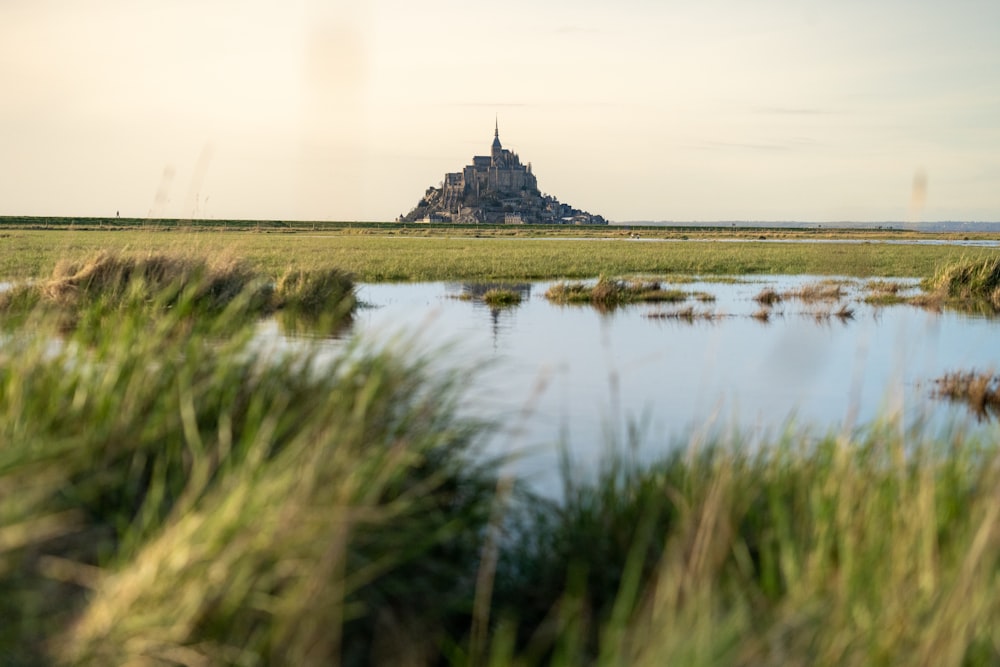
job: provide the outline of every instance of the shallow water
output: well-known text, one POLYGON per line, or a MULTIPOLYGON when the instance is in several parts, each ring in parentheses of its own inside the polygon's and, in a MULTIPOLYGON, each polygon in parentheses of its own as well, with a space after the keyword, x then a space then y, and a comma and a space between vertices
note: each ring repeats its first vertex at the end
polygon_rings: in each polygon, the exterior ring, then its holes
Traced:
POLYGON ((459 300, 483 291, 480 286, 453 283, 363 284, 359 290, 360 299, 373 307, 360 310, 353 329, 365 339, 408 344, 420 350, 438 350, 444 364, 468 370, 467 406, 478 414, 499 420, 504 427, 489 446, 497 453, 532 452, 513 468, 551 481, 560 442, 585 467, 605 453, 609 443, 634 440, 639 457, 651 457, 671 447, 686 446, 696 437, 738 429, 749 445, 778 434, 793 422, 819 434, 847 430, 885 416, 899 416, 903 425, 926 419, 925 433, 958 427, 986 433, 995 426, 977 421, 966 408, 931 398, 932 380, 948 372, 963 370, 1000 370, 1000 321, 950 312, 935 313, 906 305, 877 308, 862 303, 865 281, 844 281, 845 296, 835 303, 787 299, 773 307, 767 322, 753 316, 761 307, 753 298, 768 286, 782 293, 820 280, 816 277, 744 278, 735 283, 695 282, 668 287, 711 294, 715 301, 627 306, 605 314, 590 306, 558 306, 543 298, 549 282, 518 285, 524 299, 518 307, 494 311, 478 300, 459 300), (692 305, 695 317, 689 321, 671 314, 692 305), (830 314, 845 305, 854 315, 845 319, 830 314))

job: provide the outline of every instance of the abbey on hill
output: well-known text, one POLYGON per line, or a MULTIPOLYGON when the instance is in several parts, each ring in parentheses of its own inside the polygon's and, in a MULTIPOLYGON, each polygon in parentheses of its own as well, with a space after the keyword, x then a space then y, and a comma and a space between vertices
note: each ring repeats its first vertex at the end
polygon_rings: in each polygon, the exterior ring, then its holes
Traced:
POLYGON ((530 163, 523 165, 517 155, 501 146, 497 124, 489 156, 473 156, 473 162, 459 172, 447 173, 439 187, 429 187, 415 208, 398 220, 402 222, 504 223, 511 224, 608 224, 605 219, 562 203, 552 196, 540 194, 530 163))

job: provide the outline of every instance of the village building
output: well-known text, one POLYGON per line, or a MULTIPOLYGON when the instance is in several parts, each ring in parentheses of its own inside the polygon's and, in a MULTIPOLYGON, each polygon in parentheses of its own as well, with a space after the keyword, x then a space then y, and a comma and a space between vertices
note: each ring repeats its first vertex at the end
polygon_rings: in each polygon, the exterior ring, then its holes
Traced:
POLYGON ((518 155, 502 146, 497 122, 489 156, 473 156, 472 163, 464 167, 462 171, 446 174, 438 187, 429 187, 414 209, 398 219, 404 222, 431 222, 525 224, 608 224, 604 217, 576 209, 540 192, 530 163, 523 165, 518 155))

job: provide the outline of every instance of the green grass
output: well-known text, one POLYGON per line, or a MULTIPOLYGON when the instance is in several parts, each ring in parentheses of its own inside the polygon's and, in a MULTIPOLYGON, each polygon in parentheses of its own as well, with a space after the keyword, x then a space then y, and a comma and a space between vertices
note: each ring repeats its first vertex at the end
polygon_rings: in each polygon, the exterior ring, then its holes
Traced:
POLYGON ((663 445, 674 454, 642 463, 612 453, 593 476, 580 477, 566 458, 561 500, 541 498, 498 477, 499 466, 478 449, 492 427, 460 415, 464 373, 406 349, 373 351, 357 341, 319 367, 316 347, 269 351, 253 343, 251 326, 218 338, 198 331, 227 328, 217 322, 192 331, 180 306, 151 321, 143 310, 120 312, 111 337, 72 332, 55 342, 34 327, 11 330, 0 348, 0 619, 0 663, 16 665, 190 664, 717 665, 995 664, 1000 656, 1000 449, 956 431, 937 440, 896 423, 874 424, 857 433, 824 436, 793 427, 752 447, 739 434, 663 445))
POLYGON ((931 302, 936 301, 953 307, 957 306, 987 312, 1000 312, 1000 256, 994 256, 976 259, 966 257, 959 261, 942 265, 933 276, 924 280, 921 285, 927 293, 931 302))
POLYGON ((503 288, 493 288, 487 290, 482 297, 483 302, 492 307, 508 307, 517 305, 521 303, 522 299, 521 293, 515 290, 503 288))
POLYGON ((181 314, 167 313, 151 328, 143 313, 128 310, 115 323, 115 334, 98 340, 73 334, 56 347, 27 329, 13 333, 0 350, 0 615, 0 663, 9 664, 125 664, 135 661, 228 664, 329 664, 341 655, 347 664, 360 664, 375 651, 387 661, 405 646, 404 658, 466 626, 466 603, 496 482, 489 460, 471 457, 482 427, 456 416, 454 378, 427 368, 427 360, 352 348, 318 372, 313 353, 268 353, 251 344, 250 330, 222 339, 194 335, 181 314))
POLYGON ((208 259, 197 255, 173 253, 133 253, 102 251, 81 261, 60 261, 48 279, 20 283, 0 293, 0 313, 5 313, 15 322, 33 312, 44 309, 58 314, 60 327, 66 329, 89 323, 99 330, 108 318, 127 311, 142 311, 152 316, 170 312, 185 314, 195 325, 199 320, 218 321, 217 314, 227 312, 226 322, 255 318, 279 310, 286 321, 321 323, 328 329, 336 329, 349 320, 357 304, 352 279, 337 269, 292 270, 283 274, 275 284, 244 262, 225 255, 208 259))
POLYGON ((686 300, 693 295, 681 290, 664 290, 658 281, 638 280, 619 280, 601 276, 596 283, 568 282, 559 282, 551 286, 545 293, 546 298, 555 303, 568 304, 582 304, 587 303, 604 307, 612 307, 628 303, 649 302, 678 302, 686 300))
POLYGON ((366 282, 439 280, 518 281, 542 279, 588 279, 599 275, 716 276, 782 274, 894 278, 903 277, 922 278, 932 276, 939 266, 965 258, 996 258, 1000 250, 984 248, 976 250, 944 245, 892 245, 873 243, 815 244, 697 241, 669 241, 658 243, 636 243, 614 237, 605 241, 456 237, 406 237, 345 232, 289 233, 158 231, 90 231, 14 229, 2 239, 5 252, 0 255, 0 279, 36 278, 50 274, 59 261, 82 261, 104 249, 148 253, 192 253, 208 257, 221 254, 237 257, 275 281, 288 270, 319 270, 334 267, 366 282))

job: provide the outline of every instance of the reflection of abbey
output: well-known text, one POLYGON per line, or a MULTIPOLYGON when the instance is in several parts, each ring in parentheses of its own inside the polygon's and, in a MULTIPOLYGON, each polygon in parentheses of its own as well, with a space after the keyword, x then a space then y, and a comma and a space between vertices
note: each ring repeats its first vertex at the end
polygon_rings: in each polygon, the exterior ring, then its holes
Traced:
POLYGON ((502 147, 496 126, 490 156, 473 156, 473 162, 461 171, 447 174, 439 187, 430 187, 415 208, 406 215, 400 217, 400 221, 417 222, 448 221, 458 223, 479 223, 607 224, 602 216, 591 214, 561 203, 553 197, 540 194, 530 163, 522 165, 518 155, 502 147))

